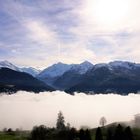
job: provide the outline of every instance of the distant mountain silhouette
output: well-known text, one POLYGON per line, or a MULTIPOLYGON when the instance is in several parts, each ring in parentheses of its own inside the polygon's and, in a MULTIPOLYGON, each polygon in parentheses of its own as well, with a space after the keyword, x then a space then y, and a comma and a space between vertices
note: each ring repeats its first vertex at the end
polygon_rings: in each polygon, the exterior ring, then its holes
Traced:
POLYGON ((0 91, 3 92, 15 92, 19 90, 31 91, 35 92, 46 91, 53 91, 53 88, 52 88, 41 81, 26 73, 22 72, 15 71, 8 68, 0 68, 0 91))
POLYGON ((85 74, 87 71, 93 67, 93 64, 89 63, 91 62, 86 61, 80 64, 69 64, 71 65, 65 64, 60 62, 49 67, 43 70, 37 77, 39 79, 43 81, 49 85, 53 86, 54 88, 63 90, 78 83, 79 77, 81 80, 81 76, 85 74))
POLYGON ((69 93, 77 92, 94 93, 111 93, 127 94, 131 92, 136 93, 140 90, 140 64, 122 61, 114 61, 114 62, 98 64, 94 65, 86 61, 80 64, 76 64, 68 65, 60 63, 50 66, 49 71, 51 67, 51 74, 49 74, 48 69, 44 69, 47 74, 48 75, 42 75, 41 80, 42 80, 48 84, 49 84, 55 88, 60 90, 64 90, 69 93), (62 72, 61 69, 65 70, 62 72), (57 75, 55 75, 56 73, 57 71, 57 75), (62 74, 58 74, 58 72, 60 73, 62 74), (53 77, 52 75, 53 72, 53 77), (65 65, 65 69, 64 68, 65 65))
POLYGON ((14 70, 20 72, 24 72, 29 74, 35 77, 42 71, 31 67, 21 67, 23 68, 13 65, 15 64, 10 63, 10 62, 6 60, 4 61, 0 61, 0 68, 8 68, 12 70, 14 70))
MULTIPOLYGON (((0 64, 0 87, 1 91, 8 90, 23 90, 39 92, 39 91, 48 90, 52 91, 53 89, 57 90, 61 90, 65 91, 69 93, 80 92, 90 93, 93 94, 104 93, 104 94, 113 92, 111 93, 123 94, 125 95, 132 92, 132 93, 136 93, 140 91, 140 64, 123 61, 116 61, 108 63, 102 63, 94 65, 87 61, 84 62, 80 64, 69 64, 71 65, 65 64, 60 62, 49 67, 40 72, 37 76, 34 77, 26 73, 22 72, 21 73, 21 69, 6 61, 2 61, 0 64), (5 67, 7 68, 2 68, 5 67)), ((31 71, 26 69, 27 71, 32 73, 32 69, 31 71)))
POLYGON ((77 91, 77 92, 100 93, 117 93, 121 94, 136 93, 140 90, 140 65, 138 64, 127 62, 112 62, 114 63, 96 65, 82 77, 81 82, 66 90, 66 92, 70 92, 71 93, 77 91))

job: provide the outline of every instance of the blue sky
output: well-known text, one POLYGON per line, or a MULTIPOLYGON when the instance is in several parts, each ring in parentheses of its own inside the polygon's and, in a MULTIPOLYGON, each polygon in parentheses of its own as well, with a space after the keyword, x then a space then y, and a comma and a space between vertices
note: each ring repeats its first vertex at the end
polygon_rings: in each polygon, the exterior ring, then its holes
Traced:
POLYGON ((72 0, 0 0, 0 60, 7 60, 19 65, 39 67, 45 67, 59 61, 66 63, 79 63, 83 61, 87 60, 93 63, 99 63, 112 61, 117 60, 131 61, 136 62, 140 62, 140 17, 140 2, 137 0, 72 0))

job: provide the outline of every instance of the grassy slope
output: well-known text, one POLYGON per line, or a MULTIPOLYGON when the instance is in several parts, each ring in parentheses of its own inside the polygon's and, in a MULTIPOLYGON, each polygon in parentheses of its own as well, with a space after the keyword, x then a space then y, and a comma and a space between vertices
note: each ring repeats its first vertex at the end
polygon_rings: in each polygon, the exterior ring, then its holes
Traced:
MULTIPOLYGON (((133 136, 134 136, 134 140, 140 140, 140 128, 132 128, 133 136)), ((92 140, 95 140, 95 137, 96 129, 92 129, 91 132, 91 136, 92 140)), ((106 129, 103 130, 102 128, 102 133, 104 137, 104 140, 105 140, 106 133, 106 129)))

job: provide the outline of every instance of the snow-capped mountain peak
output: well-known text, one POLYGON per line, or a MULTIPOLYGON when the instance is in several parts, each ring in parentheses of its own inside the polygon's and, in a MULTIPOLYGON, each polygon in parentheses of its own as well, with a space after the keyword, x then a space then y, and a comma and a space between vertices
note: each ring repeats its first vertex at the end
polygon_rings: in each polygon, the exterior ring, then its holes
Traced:
POLYGON ((79 74, 83 74, 87 72, 87 71, 93 67, 93 64, 87 61, 85 61, 80 64, 74 64, 71 69, 72 70, 73 70, 79 73, 79 74))
POLYGON ((31 67, 24 67, 20 69, 22 70, 21 71, 29 74, 35 77, 36 76, 42 71, 31 67))
POLYGON ((120 67, 130 69, 132 69, 136 64, 131 62, 123 61, 112 61, 114 62, 110 62, 109 65, 113 67, 120 67))
POLYGON ((93 65, 93 64, 87 61, 85 61, 80 64, 81 65, 87 67, 92 67, 93 65))
POLYGON ((10 61, 4 60, 6 61, 1 61, 0 64, 0 68, 4 68, 3 67, 11 69, 16 71, 20 71, 20 69, 16 66, 9 62, 10 61))
POLYGON ((53 65, 43 70, 39 75, 39 77, 45 77, 49 76, 50 77, 54 77, 61 76, 62 75, 72 67, 72 65, 70 65, 59 62, 59 63, 53 65))
POLYGON ((36 68, 28 67, 27 68, 25 67, 21 68, 16 66, 8 61, 6 59, 5 61, 1 61, 0 64, 0 68, 8 68, 15 71, 28 73, 29 74, 35 77, 37 75, 40 73, 40 70, 34 69, 36 68))
POLYGON ((76 71, 81 74, 84 74, 88 70, 93 67, 93 64, 89 63, 91 62, 86 61, 80 64, 72 64, 68 65, 70 64, 65 64, 61 62, 60 62, 49 67, 43 70, 38 76, 39 77, 57 77, 62 75, 66 72, 70 70, 72 70, 76 71))

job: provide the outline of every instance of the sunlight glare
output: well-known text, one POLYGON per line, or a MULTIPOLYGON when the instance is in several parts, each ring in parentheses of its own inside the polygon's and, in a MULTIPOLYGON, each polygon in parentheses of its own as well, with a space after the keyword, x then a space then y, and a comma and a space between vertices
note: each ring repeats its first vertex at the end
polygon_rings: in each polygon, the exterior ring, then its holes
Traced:
MULTIPOLYGON (((92 9, 94 9, 90 11, 93 13, 91 14, 95 16, 96 20, 100 23, 105 25, 120 24, 125 18, 126 17, 129 15, 129 7, 130 5, 129 0, 99 0, 94 3, 93 2, 92 9)), ((91 5, 90 6, 91 8, 91 5)))

